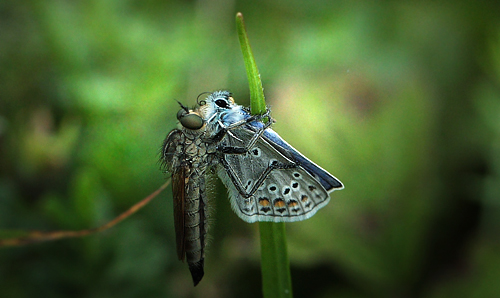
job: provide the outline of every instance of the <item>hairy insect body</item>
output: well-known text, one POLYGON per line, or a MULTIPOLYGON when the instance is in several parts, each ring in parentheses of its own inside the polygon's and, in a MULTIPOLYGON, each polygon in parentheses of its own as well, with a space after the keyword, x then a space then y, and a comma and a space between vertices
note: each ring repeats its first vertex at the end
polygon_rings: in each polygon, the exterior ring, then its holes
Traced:
POLYGON ((187 261, 195 285, 199 282, 204 274, 204 267, 205 249, 207 242, 208 220, 207 196, 205 184, 206 172, 213 158, 215 147, 202 139, 206 133, 202 131, 182 130, 177 129, 172 131, 166 139, 164 149, 165 163, 168 171, 172 172, 174 200, 174 214, 178 259, 187 261))
POLYGON ((166 169, 172 176, 175 226, 178 258, 182 260, 186 259, 195 285, 202 279, 208 226, 207 193, 207 173, 216 172, 228 189, 232 208, 240 218, 249 223, 258 221, 291 222, 304 220, 312 216, 329 202, 331 192, 344 188, 343 184, 335 177, 308 159, 282 139, 279 135, 270 128, 273 122, 268 112, 262 115, 251 115, 248 109, 235 103, 228 91, 216 91, 203 100, 192 110, 182 105, 177 115, 181 127, 170 132, 163 145, 161 160, 166 169))

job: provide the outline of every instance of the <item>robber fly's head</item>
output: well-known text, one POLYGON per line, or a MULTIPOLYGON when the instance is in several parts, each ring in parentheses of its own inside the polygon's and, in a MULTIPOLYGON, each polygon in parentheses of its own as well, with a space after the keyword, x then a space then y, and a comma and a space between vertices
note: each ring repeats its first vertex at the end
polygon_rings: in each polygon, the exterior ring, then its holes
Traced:
POLYGON ((197 130, 203 127, 204 123, 204 120, 196 111, 190 110, 179 102, 179 103, 181 107, 177 114, 177 118, 182 126, 185 128, 192 130, 197 130))

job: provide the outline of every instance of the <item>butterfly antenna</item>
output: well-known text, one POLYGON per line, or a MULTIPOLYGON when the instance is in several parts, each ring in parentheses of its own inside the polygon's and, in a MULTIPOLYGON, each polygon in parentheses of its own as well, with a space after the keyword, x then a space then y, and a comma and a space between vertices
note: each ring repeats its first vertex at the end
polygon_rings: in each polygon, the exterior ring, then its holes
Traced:
POLYGON ((205 94, 211 94, 211 92, 206 91, 208 92, 203 92, 198 95, 197 100, 197 104, 200 105, 201 105, 201 103, 199 99, 200 97, 201 96, 205 94))

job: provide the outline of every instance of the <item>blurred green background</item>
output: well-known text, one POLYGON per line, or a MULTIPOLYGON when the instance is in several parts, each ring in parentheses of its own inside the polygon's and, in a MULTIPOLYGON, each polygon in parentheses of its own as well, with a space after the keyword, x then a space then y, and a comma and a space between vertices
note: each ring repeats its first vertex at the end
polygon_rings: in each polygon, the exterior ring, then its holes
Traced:
MULTIPOLYGON (((16 235, 15 230, 55 230, 82 229, 102 225, 159 187, 167 177, 159 171, 158 152, 165 135, 176 125, 177 99, 192 107, 200 92, 229 88, 239 104, 248 105, 248 84, 234 24, 236 11, 243 13, 277 131, 285 140, 344 182, 346 189, 332 194, 332 202, 307 221, 286 225, 295 297, 499 297, 500 288, 500 9, 495 1, 310 1, 171 1, 103 0, 75 1, 0 1, 0 238, 16 235)), ((94 236, 12 248, 0 248, 0 297, 259 297, 261 293, 258 224, 245 224, 231 210, 223 188, 218 181, 205 279, 194 289, 187 266, 176 259, 170 188, 137 214, 112 229, 94 236)))

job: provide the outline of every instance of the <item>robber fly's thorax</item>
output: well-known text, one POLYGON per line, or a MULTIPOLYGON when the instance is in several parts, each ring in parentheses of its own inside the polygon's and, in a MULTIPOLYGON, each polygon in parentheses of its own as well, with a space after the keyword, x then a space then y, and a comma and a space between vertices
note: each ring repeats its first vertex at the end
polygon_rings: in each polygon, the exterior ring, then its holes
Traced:
POLYGON ((178 141, 177 154, 179 156, 183 156, 183 161, 190 164, 194 167, 206 167, 211 161, 216 150, 216 145, 211 142, 206 137, 206 131, 203 129, 196 130, 192 130, 184 128, 180 136, 180 140, 178 141))

